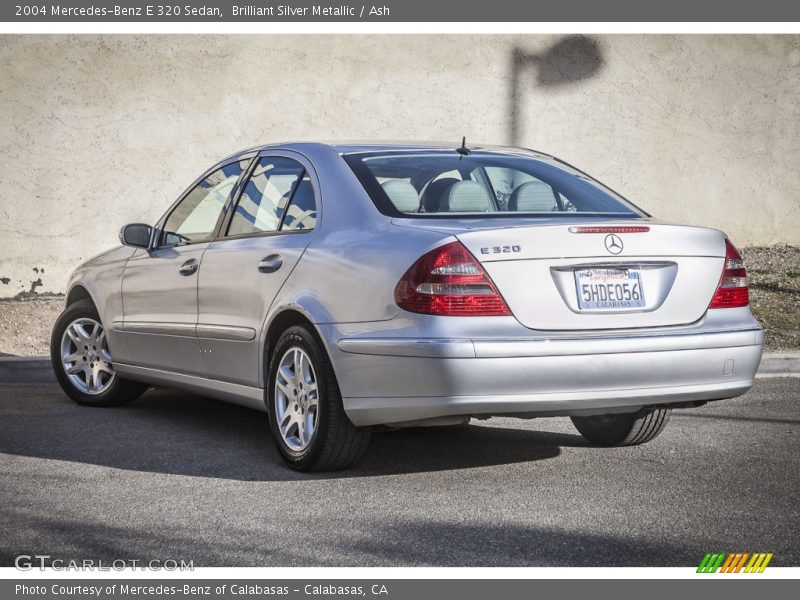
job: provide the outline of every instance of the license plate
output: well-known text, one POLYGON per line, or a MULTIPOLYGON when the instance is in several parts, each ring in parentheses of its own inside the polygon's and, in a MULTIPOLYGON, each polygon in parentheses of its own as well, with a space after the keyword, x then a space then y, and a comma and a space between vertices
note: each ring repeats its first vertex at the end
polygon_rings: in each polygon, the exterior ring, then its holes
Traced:
POLYGON ((582 269, 574 271, 579 310, 615 310, 645 307, 644 294, 639 270, 631 269, 623 269, 598 268, 596 269, 582 269))

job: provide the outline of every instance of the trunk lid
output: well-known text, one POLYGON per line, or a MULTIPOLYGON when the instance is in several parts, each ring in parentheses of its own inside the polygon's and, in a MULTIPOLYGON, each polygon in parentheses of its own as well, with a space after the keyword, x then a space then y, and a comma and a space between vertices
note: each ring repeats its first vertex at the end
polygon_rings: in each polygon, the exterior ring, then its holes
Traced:
POLYGON ((595 330, 685 325, 697 321, 705 314, 719 282, 725 255, 725 237, 722 232, 709 228, 675 225, 643 219, 608 222, 573 218, 568 221, 562 217, 549 220, 501 219, 450 220, 394 219, 396 225, 431 229, 453 235, 477 258, 492 279, 514 315, 526 327, 537 330, 595 330), (647 231, 633 232, 628 229, 638 227, 647 231))

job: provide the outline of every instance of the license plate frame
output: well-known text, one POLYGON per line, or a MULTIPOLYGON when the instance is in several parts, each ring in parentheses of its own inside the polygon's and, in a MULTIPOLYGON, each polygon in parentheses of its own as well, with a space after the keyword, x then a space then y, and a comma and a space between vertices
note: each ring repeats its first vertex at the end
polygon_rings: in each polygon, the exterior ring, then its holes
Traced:
POLYGON ((624 267, 604 267, 575 269, 574 276, 579 311, 606 312, 640 310, 646 307, 645 298, 640 269, 624 267))

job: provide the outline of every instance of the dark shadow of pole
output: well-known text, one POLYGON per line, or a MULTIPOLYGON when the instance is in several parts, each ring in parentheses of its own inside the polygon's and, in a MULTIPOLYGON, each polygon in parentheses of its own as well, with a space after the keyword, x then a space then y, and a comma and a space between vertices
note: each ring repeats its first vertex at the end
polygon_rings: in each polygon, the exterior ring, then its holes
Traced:
POLYGON ((509 95, 509 124, 508 139, 510 145, 518 145, 522 126, 522 115, 526 76, 530 71, 535 70, 536 75, 532 82, 534 87, 553 87, 571 84, 590 78, 600 71, 604 63, 603 56, 596 39, 581 35, 564 36, 542 54, 532 54, 519 47, 513 49, 511 55, 511 89, 509 95))

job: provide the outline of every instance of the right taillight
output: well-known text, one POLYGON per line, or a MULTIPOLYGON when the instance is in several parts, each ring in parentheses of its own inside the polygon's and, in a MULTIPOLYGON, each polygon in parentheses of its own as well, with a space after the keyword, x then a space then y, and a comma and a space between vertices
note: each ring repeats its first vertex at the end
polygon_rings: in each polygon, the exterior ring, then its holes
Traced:
POLYGON ((456 241, 433 249, 418 259, 403 276, 395 288, 395 302, 402 308, 409 311, 424 314, 448 316, 502 316, 511 314, 504 300, 481 265, 469 251, 460 242, 456 241))
POLYGON ((730 241, 726 238, 726 254, 721 277, 716 291, 709 306, 711 309, 740 307, 749 305, 749 292, 746 279, 746 273, 742 256, 730 241))

